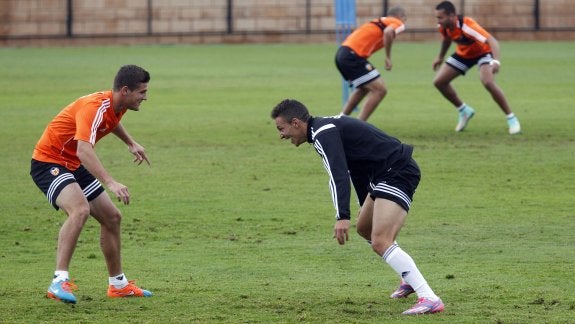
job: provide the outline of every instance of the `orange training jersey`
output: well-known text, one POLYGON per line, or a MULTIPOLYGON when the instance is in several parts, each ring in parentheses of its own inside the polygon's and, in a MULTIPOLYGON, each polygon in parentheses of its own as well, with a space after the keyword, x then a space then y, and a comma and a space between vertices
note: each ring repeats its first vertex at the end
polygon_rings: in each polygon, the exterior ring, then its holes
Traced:
POLYGON ((405 30, 405 26, 401 20, 393 17, 380 17, 364 24, 358 28, 347 37, 342 44, 342 46, 346 46, 352 49, 359 57, 367 58, 371 56, 372 54, 385 46, 384 42, 383 33, 384 29, 388 26, 392 26, 395 31, 396 35, 404 31, 405 30))
POLYGON ((451 38, 457 45, 456 54, 464 58, 475 58, 492 51, 490 47, 486 42, 487 38, 491 35, 474 20, 468 17, 458 16, 457 27, 453 29, 446 29, 440 26, 439 25, 439 30, 442 35, 447 38, 451 38))
POLYGON ((81 163, 77 155, 77 140, 88 142, 94 146, 96 142, 116 128, 126 110, 124 110, 118 115, 116 115, 112 106, 112 91, 104 91, 91 94, 80 98, 66 107, 49 123, 40 139, 37 143, 34 150, 32 158, 39 161, 60 164, 73 171, 77 169, 81 163))

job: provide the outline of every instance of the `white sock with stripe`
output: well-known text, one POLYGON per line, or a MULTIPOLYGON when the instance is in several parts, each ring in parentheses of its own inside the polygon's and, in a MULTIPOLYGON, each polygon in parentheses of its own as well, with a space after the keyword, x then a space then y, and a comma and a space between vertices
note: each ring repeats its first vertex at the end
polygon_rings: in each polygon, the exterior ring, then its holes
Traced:
POLYGON ((54 274, 53 280, 54 284, 56 282, 62 281, 69 280, 69 272, 67 271, 60 270, 56 270, 54 274))
POLYGON ((121 273, 121 274, 111 277, 109 277, 109 284, 114 286, 115 288, 120 289, 125 287, 128 285, 128 281, 124 273, 121 273))
POLYGON ((382 258, 386 262, 399 274, 403 281, 410 285, 415 291, 419 298, 425 298, 434 301, 439 299, 430 287, 418 269, 412 258, 397 245, 395 242, 384 254, 382 258))

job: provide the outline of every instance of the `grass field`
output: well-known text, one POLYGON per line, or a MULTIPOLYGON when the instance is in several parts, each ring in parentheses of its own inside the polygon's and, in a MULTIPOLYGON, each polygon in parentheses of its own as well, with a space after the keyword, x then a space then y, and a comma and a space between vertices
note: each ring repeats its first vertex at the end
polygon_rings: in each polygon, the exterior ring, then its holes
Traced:
MULTIPOLYGON (((0 322, 74 322, 371 323, 407 321, 402 314, 416 299, 393 301, 387 297, 399 282, 395 274, 355 233, 343 248, 332 239, 333 211, 323 164, 311 146, 295 147, 280 140, 268 112, 282 98, 299 98, 316 115, 339 114, 341 100, 339 76, 333 62, 335 45, 316 45, 153 46, 125 47, 0 49, 0 157, 1 161, 0 292, 0 322), (114 300, 106 299, 107 273, 99 247, 99 228, 93 218, 86 225, 72 263, 71 275, 79 286, 77 306, 72 307, 43 298, 54 269, 56 238, 65 214, 53 210, 28 176, 32 148, 48 122, 68 102, 90 92, 109 88, 118 66, 129 63, 141 65, 152 73, 148 100, 138 113, 128 112, 122 121, 134 138, 146 147, 153 166, 134 166, 126 147, 111 135, 96 146, 99 156, 112 175, 130 188, 133 203, 123 207, 123 256, 126 275, 155 294, 154 298, 114 300)), ((416 147, 414 154, 424 174, 406 224, 398 240, 446 304, 445 313, 408 319, 412 322, 485 323, 573 323, 575 319, 575 108, 575 43, 502 43, 502 70, 497 79, 522 123, 523 135, 508 136, 504 117, 479 82, 476 70, 455 82, 456 90, 478 112, 465 133, 454 133, 457 114, 431 85, 434 74, 430 67, 440 44, 396 43, 394 50, 394 70, 383 74, 390 93, 369 121, 416 147)), ((384 56, 376 55, 371 62, 382 69, 384 56)))

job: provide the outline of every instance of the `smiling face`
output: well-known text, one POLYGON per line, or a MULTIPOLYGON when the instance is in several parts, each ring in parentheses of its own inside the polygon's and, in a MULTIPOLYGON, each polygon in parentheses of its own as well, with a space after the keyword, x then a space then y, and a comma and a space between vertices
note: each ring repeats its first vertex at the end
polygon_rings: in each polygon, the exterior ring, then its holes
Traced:
POLYGON ((130 90, 126 85, 121 90, 123 103, 122 105, 123 107, 130 110, 139 111, 141 102, 148 99, 147 98, 148 83, 140 83, 136 89, 130 90))
POLYGON ((307 141, 307 123, 304 122, 296 118, 294 118, 289 122, 285 120, 282 116, 278 116, 275 120, 276 126, 278 130, 280 135, 280 139, 290 139, 292 144, 294 144, 296 147, 307 141))

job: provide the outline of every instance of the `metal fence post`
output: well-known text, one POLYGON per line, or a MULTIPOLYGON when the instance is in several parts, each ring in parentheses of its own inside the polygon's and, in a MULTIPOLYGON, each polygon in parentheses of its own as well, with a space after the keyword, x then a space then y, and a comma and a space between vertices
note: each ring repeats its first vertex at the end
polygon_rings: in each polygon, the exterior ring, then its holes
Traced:
POLYGON ((68 0, 67 3, 67 7, 66 26, 66 35, 71 38, 73 35, 73 0, 68 0))
POLYGON ((227 34, 233 34, 233 0, 228 0, 227 3, 227 34))

